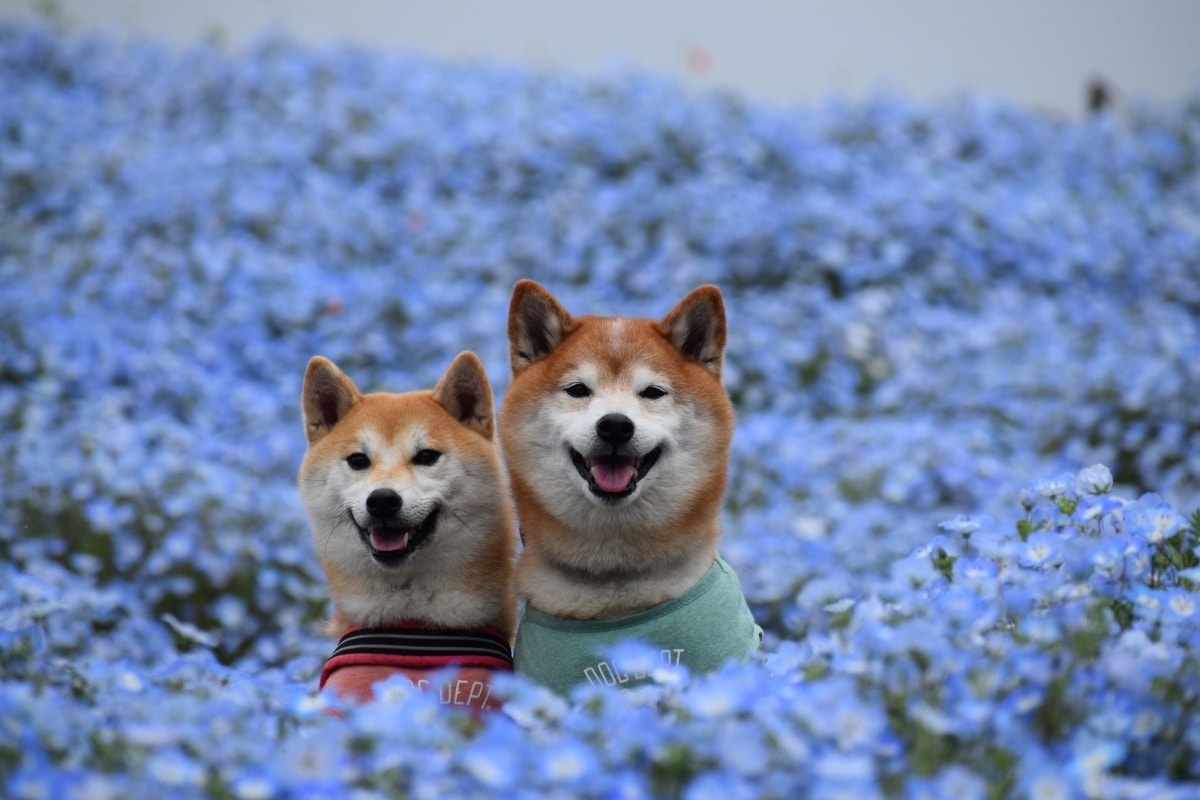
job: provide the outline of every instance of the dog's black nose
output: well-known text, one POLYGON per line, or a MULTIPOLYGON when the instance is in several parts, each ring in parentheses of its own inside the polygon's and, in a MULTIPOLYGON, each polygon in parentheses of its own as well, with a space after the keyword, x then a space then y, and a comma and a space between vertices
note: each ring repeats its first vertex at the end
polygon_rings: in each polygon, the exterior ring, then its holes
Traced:
POLYGON ((366 501, 367 510, 371 517, 381 520, 385 520, 396 514, 402 506, 402 499, 398 493, 390 489, 376 489, 370 493, 366 501))
POLYGON ((634 422, 624 414, 611 413, 603 416, 596 422, 596 432, 600 439, 606 443, 615 447, 625 444, 633 437, 635 430, 634 422))

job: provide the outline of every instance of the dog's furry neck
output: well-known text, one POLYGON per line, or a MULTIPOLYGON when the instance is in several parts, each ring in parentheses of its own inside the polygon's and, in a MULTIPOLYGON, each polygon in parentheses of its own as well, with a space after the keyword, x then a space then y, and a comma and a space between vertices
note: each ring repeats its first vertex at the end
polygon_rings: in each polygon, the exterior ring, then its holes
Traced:
POLYGON ((621 568, 597 571, 551 560, 527 550, 518 566, 518 587, 534 608, 551 615, 571 619, 608 619, 622 616, 655 606, 683 593, 703 577, 715 560, 715 549, 710 547, 686 553, 670 564, 651 564, 643 568, 621 568))
POLYGON ((576 567, 567 563, 550 560, 549 565, 555 570, 570 580, 595 586, 602 586, 608 584, 624 584, 648 578, 655 574, 657 570, 651 567, 621 567, 598 571, 576 567))
POLYGON ((407 620, 406 624, 426 625, 432 628, 473 628, 488 625, 504 628, 506 615, 502 603, 486 594, 465 589, 423 587, 419 589, 396 593, 387 603, 381 603, 378 596, 370 593, 345 595, 335 598, 333 615, 326 628, 328 634, 339 636, 354 628, 391 626, 398 619, 407 620))

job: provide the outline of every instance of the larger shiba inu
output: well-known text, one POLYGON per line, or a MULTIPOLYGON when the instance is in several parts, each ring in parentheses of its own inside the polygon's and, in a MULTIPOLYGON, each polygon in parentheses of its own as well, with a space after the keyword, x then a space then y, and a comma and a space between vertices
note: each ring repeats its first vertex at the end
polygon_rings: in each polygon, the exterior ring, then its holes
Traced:
POLYGON ((512 378, 501 413, 501 434, 524 545, 517 569, 517 589, 528 601, 516 640, 516 668, 563 692, 580 682, 621 684, 630 679, 601 658, 606 647, 621 639, 638 638, 661 648, 663 659, 699 670, 712 669, 731 658, 744 659, 757 648, 761 635, 750 614, 735 574, 716 552, 734 414, 721 382, 726 327, 723 300, 716 286, 698 287, 660 320, 570 315, 541 285, 523 279, 513 289, 508 324, 512 378))
POLYGON ((420 688, 436 688, 444 702, 479 709, 495 706, 488 678, 491 671, 511 669, 511 644, 517 617, 514 589, 515 539, 507 485, 495 442, 492 391, 481 364, 473 354, 464 351, 453 362, 432 391, 364 394, 331 362, 319 356, 309 361, 301 395, 308 447, 299 472, 299 490, 333 602, 333 614, 326 631, 342 638, 322 672, 321 687, 356 700, 370 700, 372 684, 400 671, 420 688), (457 677, 429 687, 430 676, 445 667, 459 667, 457 677))

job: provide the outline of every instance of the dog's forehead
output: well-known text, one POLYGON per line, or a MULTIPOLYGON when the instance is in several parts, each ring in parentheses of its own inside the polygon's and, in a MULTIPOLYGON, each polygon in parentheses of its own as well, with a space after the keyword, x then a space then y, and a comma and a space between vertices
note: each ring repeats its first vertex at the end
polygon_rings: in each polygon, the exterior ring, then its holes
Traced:
POLYGON ((371 452, 383 453, 395 450, 399 458, 405 458, 429 438, 429 428, 415 420, 388 420, 385 426, 374 426, 364 427, 358 430, 356 438, 361 446, 371 452))
POLYGON ((352 411, 353 417, 347 415, 344 435, 360 446, 373 450, 392 448, 409 451, 420 446, 434 436, 438 427, 434 405, 423 393, 395 394, 370 394, 352 411))
POLYGON ((567 354, 569 367, 581 377, 599 381, 621 381, 638 382, 653 374, 661 374, 670 368, 670 346, 661 335, 652 319, 613 317, 589 317, 573 337, 567 354))

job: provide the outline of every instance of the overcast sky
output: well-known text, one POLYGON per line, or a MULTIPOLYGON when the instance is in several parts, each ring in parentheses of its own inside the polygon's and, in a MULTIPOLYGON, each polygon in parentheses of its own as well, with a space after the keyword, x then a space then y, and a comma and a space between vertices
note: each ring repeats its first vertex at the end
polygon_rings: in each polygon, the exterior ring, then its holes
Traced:
POLYGON ((810 102, 833 92, 858 96, 881 87, 919 98, 935 98, 965 88, 1071 114, 1082 108, 1085 83, 1097 75, 1118 89, 1118 97, 1169 100, 1200 84, 1200 3, 1196 0, 1009 0, 987 3, 964 0, 843 0, 839 2, 744 0, 723 3, 700 0, 608 0, 601 4, 565 0, 203 0, 0 0, 0 17, 32 17, 48 6, 75 28, 107 27, 152 35, 181 44, 211 35, 235 48, 267 30, 286 31, 302 39, 350 41, 456 59, 490 58, 588 72, 619 64, 665 72, 696 88, 732 88, 758 99, 783 104, 810 102))

